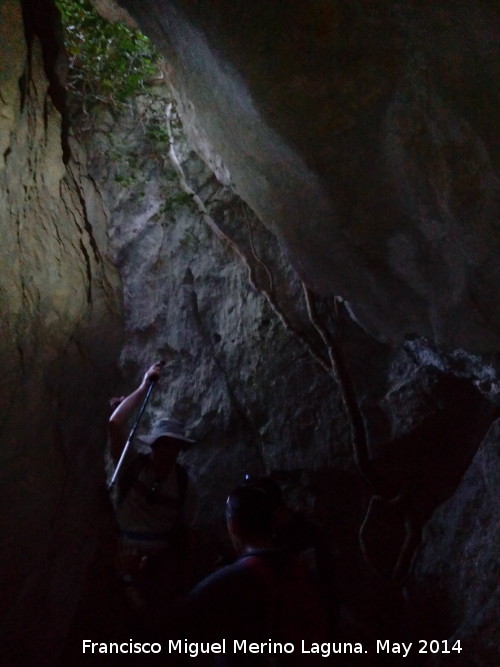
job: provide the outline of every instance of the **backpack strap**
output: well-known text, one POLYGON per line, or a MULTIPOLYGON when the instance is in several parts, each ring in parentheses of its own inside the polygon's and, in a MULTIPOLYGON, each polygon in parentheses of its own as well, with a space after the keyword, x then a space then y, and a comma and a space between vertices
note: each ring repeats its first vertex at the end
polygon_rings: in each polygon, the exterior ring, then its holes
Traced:
MULTIPOLYGON (((148 455, 141 454, 132 460, 122 475, 117 486, 116 499, 116 506, 120 508, 134 484, 138 479, 142 471, 145 467, 149 459, 148 455)), ((178 508, 177 525, 182 523, 189 480, 187 470, 176 462, 175 469, 177 477, 178 491, 178 508)))
POLYGON ((126 497, 130 491, 134 483, 138 478, 145 466, 148 460, 148 456, 144 454, 141 454, 132 460, 119 480, 116 498, 116 506, 120 507, 123 503, 126 497))

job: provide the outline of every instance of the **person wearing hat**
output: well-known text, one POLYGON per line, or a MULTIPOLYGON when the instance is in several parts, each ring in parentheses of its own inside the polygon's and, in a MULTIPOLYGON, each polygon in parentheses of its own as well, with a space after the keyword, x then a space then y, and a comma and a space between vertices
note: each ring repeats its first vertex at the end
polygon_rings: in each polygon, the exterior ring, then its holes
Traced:
MULTIPOLYGON (((187 550, 189 526, 194 516, 195 501, 193 486, 189 482, 187 471, 177 460, 179 454, 195 441, 186 435, 184 421, 169 417, 163 417, 154 423, 149 433, 135 436, 135 440, 146 448, 147 453, 141 453, 133 448, 129 448, 118 479, 112 500, 120 532, 118 567, 129 599, 136 611, 147 612, 148 607, 156 613, 159 605, 178 596, 186 585, 186 565, 189 560, 187 550)), ((140 385, 129 395, 120 400, 109 419, 109 438, 110 452, 116 464, 121 455, 127 439, 127 425, 144 399, 151 384, 159 379, 162 367, 161 363, 155 363, 146 372, 140 385)))

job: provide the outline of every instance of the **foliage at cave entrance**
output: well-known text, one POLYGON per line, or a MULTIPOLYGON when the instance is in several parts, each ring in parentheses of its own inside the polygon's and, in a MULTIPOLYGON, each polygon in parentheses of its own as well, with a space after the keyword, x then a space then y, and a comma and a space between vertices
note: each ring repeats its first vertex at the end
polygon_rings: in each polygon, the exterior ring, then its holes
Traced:
POLYGON ((145 90, 148 81, 157 75, 159 57, 148 38, 138 31, 118 23, 109 23, 98 14, 89 0, 55 0, 62 19, 65 46, 68 54, 69 65, 66 85, 69 91, 82 106, 84 112, 97 103, 104 103, 110 106, 120 106, 129 98, 145 90))

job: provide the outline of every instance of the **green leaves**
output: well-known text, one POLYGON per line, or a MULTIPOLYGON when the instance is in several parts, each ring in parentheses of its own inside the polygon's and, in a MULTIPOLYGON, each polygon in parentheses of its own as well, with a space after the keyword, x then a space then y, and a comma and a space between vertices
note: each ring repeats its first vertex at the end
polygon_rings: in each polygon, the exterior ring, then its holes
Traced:
POLYGON ((55 0, 60 12, 64 31, 64 40, 69 62, 67 87, 71 94, 87 109, 96 103, 104 103, 114 106, 120 106, 128 99, 144 91, 148 81, 159 74, 157 65, 159 58, 148 38, 141 33, 122 24, 109 23, 97 14, 90 0, 55 0))

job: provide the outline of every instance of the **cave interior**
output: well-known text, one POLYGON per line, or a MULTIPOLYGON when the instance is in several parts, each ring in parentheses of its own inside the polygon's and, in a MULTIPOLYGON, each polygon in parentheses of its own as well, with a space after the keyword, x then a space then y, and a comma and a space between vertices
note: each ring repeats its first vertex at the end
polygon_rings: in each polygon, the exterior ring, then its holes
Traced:
MULTIPOLYGON (((498 106, 497 18, 491 2, 276 1, 95 0, 104 20, 141 28, 161 56, 155 75, 139 93, 116 106, 105 100, 87 107, 72 87, 59 10, 53 0, 1 0, 0 5, 0 195, 1 403, 2 567, 2 663, 8 667, 92 664, 81 648, 83 638, 101 642, 129 639, 128 619, 115 568, 116 522, 107 488, 112 468, 106 444, 110 397, 132 392, 153 360, 166 361, 140 424, 143 431, 165 413, 184 419, 197 445, 179 456, 198 492, 192 584, 232 554, 224 519, 225 497, 246 476, 270 475, 280 485, 288 506, 312 523, 322 537, 326 595, 332 610, 331 642, 362 642, 367 654, 337 657, 338 665, 390 665, 488 667, 500 663, 500 495, 500 277, 495 124, 498 106), (415 647, 404 661, 398 647, 410 641, 415 647), (393 650, 375 653, 376 640, 388 641, 393 650), (419 641, 438 647, 418 652, 419 641)), ((157 641, 168 641, 168 627, 157 641)))

